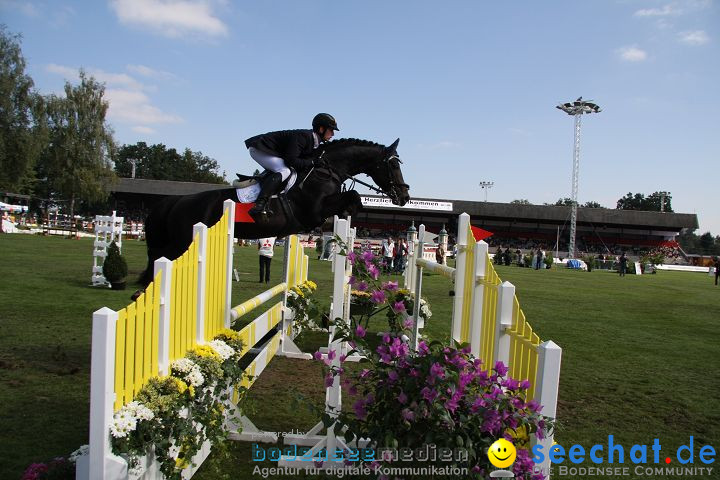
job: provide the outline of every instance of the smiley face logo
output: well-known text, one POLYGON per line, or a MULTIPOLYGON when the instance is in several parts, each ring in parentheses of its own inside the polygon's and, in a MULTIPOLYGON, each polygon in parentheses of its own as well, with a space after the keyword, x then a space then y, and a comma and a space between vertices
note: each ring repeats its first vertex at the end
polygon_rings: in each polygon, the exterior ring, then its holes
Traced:
POLYGON ((504 438, 500 438, 491 445, 488 451, 488 457, 491 464, 498 468, 506 468, 513 464, 516 458, 516 449, 513 444, 504 438))

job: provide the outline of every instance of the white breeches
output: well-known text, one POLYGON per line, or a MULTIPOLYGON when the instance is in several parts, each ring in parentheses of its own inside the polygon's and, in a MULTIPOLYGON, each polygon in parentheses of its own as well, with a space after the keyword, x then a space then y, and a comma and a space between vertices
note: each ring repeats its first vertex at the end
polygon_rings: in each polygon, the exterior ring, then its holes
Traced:
POLYGON ((285 181, 290 175, 291 171, 285 164, 284 160, 282 158, 267 154, 253 147, 249 147, 248 151, 251 157, 260 165, 264 168, 273 172, 280 173, 282 176, 282 180, 285 181))

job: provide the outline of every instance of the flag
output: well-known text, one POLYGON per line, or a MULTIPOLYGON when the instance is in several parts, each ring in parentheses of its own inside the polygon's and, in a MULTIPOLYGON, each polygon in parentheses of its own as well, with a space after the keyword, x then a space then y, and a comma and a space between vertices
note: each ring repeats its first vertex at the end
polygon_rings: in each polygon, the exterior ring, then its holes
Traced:
POLYGON ((493 235, 493 233, 478 227, 473 226, 471 225, 470 227, 472 232, 476 242, 477 241, 483 240, 493 235))

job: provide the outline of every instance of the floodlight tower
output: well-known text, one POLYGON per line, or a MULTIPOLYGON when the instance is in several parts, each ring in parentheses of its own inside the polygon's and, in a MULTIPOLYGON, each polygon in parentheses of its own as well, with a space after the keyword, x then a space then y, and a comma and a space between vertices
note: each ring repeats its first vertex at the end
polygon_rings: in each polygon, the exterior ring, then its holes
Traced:
POLYGON ((599 106, 591 101, 583 100, 580 96, 576 101, 560 104, 555 107, 574 117, 575 120, 574 125, 574 150, 573 161, 572 184, 572 196, 571 219, 568 258, 575 258, 577 207, 578 181, 580 153, 580 143, 581 121, 582 114, 599 113, 601 110, 599 106))
POLYGON ((485 193, 485 202, 487 202, 487 195, 488 189, 492 188, 494 186, 494 182, 482 181, 481 181, 479 185, 484 191, 485 193))

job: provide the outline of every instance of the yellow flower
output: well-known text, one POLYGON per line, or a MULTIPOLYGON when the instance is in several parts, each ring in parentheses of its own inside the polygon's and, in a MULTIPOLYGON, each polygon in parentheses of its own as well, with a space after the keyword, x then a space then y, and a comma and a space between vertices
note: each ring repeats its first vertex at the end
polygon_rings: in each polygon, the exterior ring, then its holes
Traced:
POLYGON ((370 298, 371 296, 370 292, 355 290, 351 290, 351 294, 352 296, 361 297, 365 297, 370 298))
POLYGON ((194 386, 190 385, 189 387, 188 385, 188 390, 191 397, 194 397, 195 395, 195 391, 194 386))
POLYGON ((220 361, 221 359, 220 355, 213 349, 207 345, 200 345, 196 347, 191 351, 200 357, 211 358, 220 361))
POLYGON ((225 336, 225 337, 230 339, 236 341, 240 340, 240 337, 239 332, 230 329, 224 328, 219 333, 216 337, 225 336))
POLYGON ((313 290, 317 289, 317 285, 312 281, 311 280, 307 280, 306 282, 311 289, 313 290))
POLYGON ((174 381, 176 389, 177 389, 180 394, 184 393, 187 389, 188 387, 186 383, 182 380, 174 377, 169 377, 174 381))
POLYGON ((513 443, 516 447, 528 449, 529 447, 529 437, 527 427, 523 425, 515 429, 508 428, 506 431, 513 439, 513 443))

